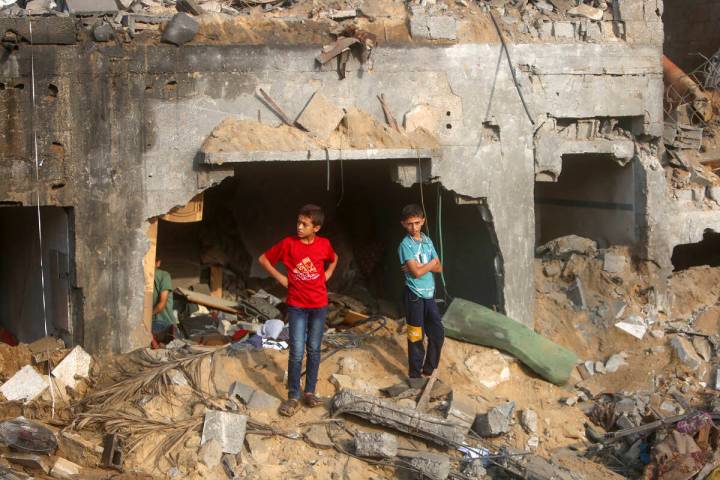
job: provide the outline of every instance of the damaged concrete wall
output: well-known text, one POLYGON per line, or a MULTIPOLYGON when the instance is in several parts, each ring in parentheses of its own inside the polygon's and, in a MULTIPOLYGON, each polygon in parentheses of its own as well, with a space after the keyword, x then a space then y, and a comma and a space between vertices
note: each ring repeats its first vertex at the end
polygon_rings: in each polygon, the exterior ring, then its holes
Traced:
MULTIPOLYGON (((373 54, 373 70, 351 58, 346 79, 339 80, 333 64, 319 69, 314 62, 319 46, 186 45, 181 46, 129 44, 108 46, 22 47, 1 64, 0 76, 5 83, 30 85, 30 56, 35 55, 37 92, 45 92, 52 81, 59 87, 55 99, 40 104, 33 115, 29 88, 1 90, 0 100, 11 113, 3 139, 9 147, 0 156, 3 170, 10 172, 10 181, 0 186, 0 200, 19 201, 28 206, 36 203, 31 131, 26 127, 36 120, 41 156, 48 159, 41 169, 40 203, 44 205, 71 205, 75 208, 77 287, 83 289, 83 334, 77 338, 90 350, 126 350, 145 343, 147 335, 140 323, 143 305, 143 275, 141 261, 148 244, 144 234, 147 219, 164 213, 234 172, 231 165, 210 169, 200 166, 199 148, 212 129, 228 116, 276 125, 280 122, 254 95, 261 86, 294 118, 318 89, 339 107, 357 107, 382 120, 383 114, 376 96, 383 93, 396 117, 424 104, 440 113, 433 132, 441 145, 441 157, 433 160, 432 173, 445 188, 467 197, 483 199, 485 218, 492 222, 499 249, 496 262, 504 311, 521 322, 532 324, 534 233, 533 193, 536 176, 544 171, 560 172, 562 153, 618 151, 613 142, 633 142, 634 135, 652 141, 659 135, 662 117, 661 41, 655 19, 628 19, 628 42, 587 43, 519 44, 508 48, 520 80, 516 87, 499 43, 485 43, 425 46, 406 44, 381 45, 373 54), (537 155, 537 127, 555 118, 577 121, 599 117, 629 121, 624 137, 555 141, 564 147, 537 155), (53 141, 63 144, 62 160, 49 156, 53 141), (528 101, 530 120, 518 96, 519 87, 528 101)), ((552 129, 541 133, 551 139, 559 133, 552 129)))
POLYGON ((717 51, 720 47, 720 31, 717 27, 717 19, 720 14, 720 3, 706 0, 664 0, 665 44, 665 54, 675 63, 686 72, 691 72, 717 51))

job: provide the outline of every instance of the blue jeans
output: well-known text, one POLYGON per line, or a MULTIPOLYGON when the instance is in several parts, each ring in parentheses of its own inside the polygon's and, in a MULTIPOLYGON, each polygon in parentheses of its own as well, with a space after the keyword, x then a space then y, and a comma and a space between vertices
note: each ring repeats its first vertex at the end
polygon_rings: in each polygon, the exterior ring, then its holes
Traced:
POLYGON ((320 360, 320 352, 325 321, 327 316, 327 307, 319 308, 303 308, 288 306, 289 334, 289 344, 290 348, 288 366, 288 398, 300 399, 300 380, 305 346, 307 345, 306 379, 304 393, 314 393, 317 382, 320 360))

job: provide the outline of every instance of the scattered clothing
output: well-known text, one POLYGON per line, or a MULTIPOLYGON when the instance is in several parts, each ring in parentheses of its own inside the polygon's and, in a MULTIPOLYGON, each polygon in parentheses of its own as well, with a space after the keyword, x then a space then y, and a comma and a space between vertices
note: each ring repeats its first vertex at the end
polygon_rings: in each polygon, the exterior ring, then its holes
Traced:
POLYGON ((276 340, 281 333, 285 326, 284 321, 277 319, 270 319, 263 324, 259 333, 262 337, 271 339, 276 340))

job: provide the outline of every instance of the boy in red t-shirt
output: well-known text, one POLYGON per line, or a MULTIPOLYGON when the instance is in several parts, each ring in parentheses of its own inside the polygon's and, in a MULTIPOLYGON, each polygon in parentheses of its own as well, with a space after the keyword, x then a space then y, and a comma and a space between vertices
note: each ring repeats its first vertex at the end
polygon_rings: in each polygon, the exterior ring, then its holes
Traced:
POLYGON ((288 399, 280 406, 279 413, 285 416, 291 416, 299 409, 300 399, 300 381, 302 362, 305 346, 307 347, 306 381, 302 399, 305 406, 314 407, 320 405, 322 401, 314 394, 317 381, 320 359, 320 351, 327 312, 328 299, 326 282, 330 279, 337 265, 338 257, 327 238, 316 236, 324 221, 324 214, 321 208, 315 205, 304 205, 298 213, 296 236, 288 236, 272 247, 259 257, 259 263, 282 285, 288 289, 287 297, 290 344, 288 367, 288 399), (284 264, 288 273, 286 277, 273 266, 278 262, 284 264))

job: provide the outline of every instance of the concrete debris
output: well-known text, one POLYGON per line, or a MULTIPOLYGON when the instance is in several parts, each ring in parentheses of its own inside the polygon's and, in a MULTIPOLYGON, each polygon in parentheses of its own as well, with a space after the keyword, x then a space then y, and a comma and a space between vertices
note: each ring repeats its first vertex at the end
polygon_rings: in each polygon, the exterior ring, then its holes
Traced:
POLYGON ((65 0, 65 4, 70 14, 79 15, 102 15, 111 14, 117 12, 118 10, 115 0, 65 0))
POLYGON ((603 362, 599 361, 595 361, 594 368, 595 373, 602 374, 607 373, 607 371, 603 362))
POLYGON ((585 296, 582 283, 578 276, 567 289, 567 294, 569 299, 576 308, 583 310, 587 308, 585 296))
POLYGON ((691 342, 683 336, 676 335, 671 338, 670 344, 674 349, 678 358, 681 362, 684 365, 688 368, 693 371, 697 370, 701 366, 702 362, 691 342))
POLYGON ((556 258, 568 259, 572 253, 590 256, 594 255, 597 250, 597 243, 593 240, 575 235, 569 235, 554 239, 538 247, 535 252, 539 255, 544 255, 556 258))
POLYGON ((323 141, 328 139, 330 135, 337 127, 344 116, 345 112, 336 106, 326 97, 317 91, 310 99, 301 113, 296 120, 296 123, 323 141))
POLYGON ((180 46, 192 40, 196 34, 199 28, 199 23, 186 13, 177 13, 172 19, 166 27, 162 34, 162 41, 180 46))
POLYGON ((221 446, 217 439, 213 438, 202 444, 198 451, 199 460, 210 469, 211 469, 220 464, 223 455, 223 451, 221 446))
POLYGON ((62 385, 75 389, 79 379, 88 378, 92 362, 92 357, 80 346, 76 346, 52 371, 52 377, 62 385))
POLYGON ((588 360, 583 363, 583 364, 589 375, 591 376, 595 374, 595 364, 592 360, 588 360))
POLYGON ((50 460, 48 456, 26 453, 11 452, 3 454, 3 457, 11 463, 15 463, 34 470, 39 470, 46 474, 50 474, 50 460))
POLYGON ((391 458, 396 456, 397 452, 397 436, 384 432, 357 432, 355 435, 355 453, 360 456, 378 458, 391 458))
POLYGON ((489 349, 473 355, 466 359, 464 363, 466 367, 471 373, 474 380, 480 385, 488 389, 492 389, 504 382, 510 380, 510 370, 508 362, 500 352, 494 349, 489 349))
POLYGON ((628 364, 625 359, 627 358, 627 354, 624 352, 619 352, 621 353, 614 354, 606 361, 605 366, 605 370, 609 373, 614 373, 618 371, 621 367, 628 366, 628 364))
POLYGON ((567 13, 569 16, 576 17, 581 17, 596 21, 599 21, 603 19, 603 10, 596 8, 590 6, 585 4, 581 4, 568 10, 567 13))
POLYGON ((513 413, 515 408, 515 404, 512 400, 499 406, 491 408, 487 413, 477 415, 472 428, 477 434, 484 437, 497 436, 501 434, 506 433, 510 430, 513 413))
POLYGON ((281 404, 281 400, 260 390, 255 390, 250 400, 247 405, 249 410, 252 412, 273 412, 277 411, 281 404))
POLYGON ((449 409, 448 407, 446 418, 450 421, 462 427, 465 433, 469 431, 473 424, 476 416, 476 411, 475 404, 471 398, 464 394, 454 391, 451 395, 449 409))
POLYGON ((223 453, 238 454, 241 450, 244 442, 247 420, 247 416, 233 413, 214 410, 210 410, 205 413, 201 444, 204 444, 213 439, 217 440, 221 447, 223 453))
POLYGON ((51 354, 61 349, 65 348, 65 344, 63 340, 55 337, 46 336, 29 344, 28 347, 32 353, 33 359, 37 365, 38 364, 47 361, 50 355, 51 354))
POLYGON ((371 421, 433 442, 440 445, 454 445, 461 444, 465 439, 465 428, 447 420, 443 420, 429 414, 419 412, 414 409, 397 406, 394 402, 346 390, 344 390, 334 395, 332 403, 332 414, 340 413, 354 415, 371 421))
POLYGON ((0 386, 0 392, 8 401, 21 401, 26 403, 33 400, 49 387, 49 383, 46 376, 39 374, 31 365, 26 365, 5 383, 0 386))
POLYGON ((626 257, 622 255, 606 252, 604 256, 603 263, 603 270, 609 273, 621 273, 625 270, 626 264, 626 257))
POLYGON ((461 473, 466 477, 473 480, 484 480, 487 476, 487 472, 483 465, 483 459, 474 459, 469 461, 463 461, 461 464, 461 473))
POLYGON ((82 467, 79 465, 63 458, 58 457, 49 472, 52 477, 65 480, 71 480, 76 478, 81 473, 82 467))
POLYGON ((343 357, 338 361, 339 367, 339 374, 349 375, 353 374, 359 367, 359 363, 354 358, 347 356, 349 357, 343 357))
POLYGON ((649 324, 647 320, 642 317, 638 315, 632 315, 625 320, 615 323, 615 327, 618 328, 639 339, 643 339, 648 329, 649 324))
POLYGON ((712 347, 710 343, 707 338, 700 336, 692 336, 692 343, 697 353, 704 361, 709 362, 712 357, 712 347))
POLYGON ((537 432, 537 424, 538 420, 537 413, 533 410, 528 408, 521 411, 521 425, 526 432, 526 433, 533 434, 537 432))
POLYGON ((530 435, 526 443, 526 447, 527 449, 532 451, 537 449, 539 445, 539 437, 536 435, 530 435))
POLYGON ((205 13, 204 9, 200 6, 193 0, 177 0, 175 5, 178 12, 182 12, 198 16, 205 13))
POLYGON ((249 403, 255 391, 255 389, 241 382, 237 381, 231 385, 228 395, 229 398, 233 399, 238 398, 246 405, 249 403))
POLYGON ((410 461, 411 466, 421 471, 424 476, 432 480, 443 480, 447 479, 450 473, 450 460, 448 456, 426 452, 421 456, 413 457, 410 461))
POLYGON ((114 29, 110 24, 106 23, 102 23, 93 28, 93 37, 95 41, 100 42, 105 42, 109 41, 113 38, 114 34, 114 29))

